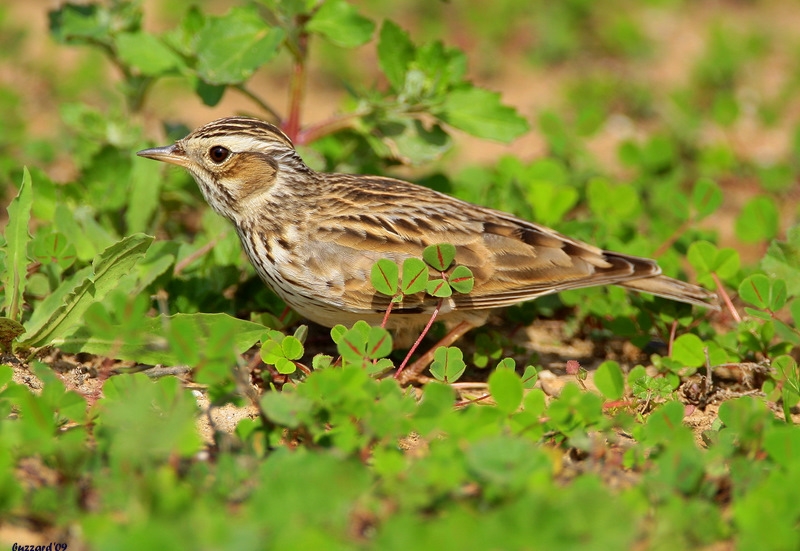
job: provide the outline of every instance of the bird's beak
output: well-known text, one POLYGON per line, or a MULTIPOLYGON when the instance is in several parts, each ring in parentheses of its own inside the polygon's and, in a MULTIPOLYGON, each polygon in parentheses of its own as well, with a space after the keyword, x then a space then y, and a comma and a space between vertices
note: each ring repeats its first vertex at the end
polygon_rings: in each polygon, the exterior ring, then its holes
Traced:
POLYGON ((172 145, 147 149, 136 152, 138 156, 144 157, 164 162, 181 166, 186 166, 188 162, 188 159, 183 149, 176 144, 172 144, 172 145))

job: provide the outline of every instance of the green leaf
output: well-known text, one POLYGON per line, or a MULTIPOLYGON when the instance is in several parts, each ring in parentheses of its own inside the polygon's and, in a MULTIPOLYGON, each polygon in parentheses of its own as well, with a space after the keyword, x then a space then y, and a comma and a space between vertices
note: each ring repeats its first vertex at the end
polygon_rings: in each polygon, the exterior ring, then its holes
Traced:
POLYGON ((52 343, 66 352, 75 353, 84 352, 151 365, 178 365, 185 362, 184 352, 173 346, 167 337, 171 327, 179 325, 182 331, 189 336, 191 341, 187 344, 194 352, 207 350, 209 342, 221 335, 226 337, 226 341, 230 354, 241 354, 248 350, 261 338, 265 329, 263 325, 235 318, 226 314, 219 313, 215 314, 196 313, 146 318, 140 322, 136 336, 121 334, 114 338, 97 338, 82 331, 68 337, 54 340, 52 343))
MULTIPOLYGON (((161 204, 160 200, 161 184, 163 178, 159 177, 160 169, 159 163, 133 161, 130 176, 130 193, 125 215, 125 221, 128 233, 146 232, 150 229, 149 224, 154 214, 161 204)), ((139 146, 133 149, 139 150, 139 146)))
POLYGON ((618 363, 610 360, 602 363, 597 369, 594 375, 594 382, 600 392, 609 400, 618 400, 623 396, 625 387, 623 374, 618 363))
POLYGON ((735 232, 737 237, 746 243, 755 243, 771 239, 778 235, 780 215, 773 199, 764 195, 759 195, 746 203, 743 208, 735 223, 735 232))
POLYGON ((463 360, 463 353, 458 347, 445 347, 441 346, 434 352, 434 360, 429 370, 437 380, 447 383, 453 383, 461 376, 466 368, 466 364, 463 360))
POLYGON ((299 360, 302 356, 304 352, 303 344, 295 337, 290 335, 284 338, 281 343, 281 347, 284 357, 289 360, 299 360))
POLYGON ((687 259, 697 271, 697 278, 703 284, 711 286, 716 284, 710 274, 714 273, 722 280, 727 281, 733 279, 738 273, 741 265, 739 253, 731 248, 718 249, 716 245, 706 241, 698 241, 691 244, 687 253, 687 259))
POLYGON ((505 368, 501 368, 495 370, 490 376, 488 382, 489 390, 497 405, 498 409, 507 414, 510 414, 518 410, 523 401, 523 386, 522 381, 515 371, 505 368))
POLYGON ((428 281, 426 287, 426 291, 429 295, 440 298, 444 298, 448 297, 452 295, 452 289, 447 282, 443 279, 434 279, 428 281))
POLYGON ((367 339, 366 352, 370 359, 376 359, 386 357, 391 353, 393 346, 392 338, 390 334, 386 329, 379 327, 370 327, 369 335, 367 339))
POLYGON ((117 55, 124 64, 138 69, 141 74, 147 76, 159 76, 179 67, 183 64, 182 59, 178 56, 154 35, 142 32, 122 33, 115 37, 117 55))
POLYGON ((786 241, 773 240, 761 262, 761 267, 766 273, 775 278, 784 280, 787 286, 787 293, 791 296, 800 295, 800 225, 790 228, 787 232, 787 237, 786 241))
POLYGON ((576 189, 567 185, 550 181, 534 180, 527 187, 527 196, 529 204, 533 206, 537 222, 547 225, 553 225, 561 222, 566 214, 577 204, 580 197, 576 189))
POLYGON ((741 298, 747 302, 763 309, 767 308, 769 304, 771 291, 771 284, 769 278, 762 274, 754 274, 746 278, 740 285, 738 290, 741 298))
POLYGON ((768 455, 779 465, 785 469, 789 469, 796 465, 797 456, 800 456, 800 431, 795 427, 787 425, 771 427, 764 435, 763 446, 768 455))
POLYGON ((425 290, 429 277, 429 268, 423 261, 417 258, 408 258, 403 261, 402 272, 401 289, 404 295, 412 295, 425 290))
POLYGON ((34 331, 28 326, 29 339, 20 344, 24 347, 31 347, 54 343, 58 339, 62 339, 67 336, 72 328, 81 322, 84 314, 90 305, 103 299, 110 291, 114 289, 122 277, 130 271, 143 256, 154 239, 142 234, 136 234, 122 240, 108 248, 95 258, 92 263, 92 275, 84 280, 64 299, 64 303, 58 308, 34 331))
POLYGON ((455 258, 456 250, 452 244, 446 243, 427 246, 423 252, 423 259, 432 267, 436 270, 441 271, 447 270, 455 258))
POLYGON ((34 260, 44 265, 53 263, 58 265, 61 270, 64 270, 73 264, 77 258, 76 249, 63 234, 56 232, 48 232, 50 233, 39 232, 31 243, 31 252, 34 260))
POLYGON ((399 273, 399 269, 396 263, 386 258, 382 258, 373 264, 371 270, 371 282, 374 288, 379 292, 388 296, 393 296, 397 293, 399 273))
POLYGON ((386 19, 381 28, 377 47, 379 66, 396 92, 403 89, 405 75, 415 55, 415 48, 407 33, 392 21, 386 19))
POLYGON ((707 178, 701 178, 696 181, 692 191, 692 195, 691 199, 692 205, 697 213, 697 220, 703 219, 713 213, 721 206, 723 199, 722 191, 714 181, 707 178))
POLYGON ((686 366, 695 368, 703 366, 706 362, 705 345, 699 337, 693 334, 688 333, 678 337, 673 343, 671 358, 681 363, 686 366))
POLYGON ((358 365, 363 365, 365 361, 366 357, 367 336, 358 328, 354 327, 344 334, 337 346, 339 353, 345 361, 358 365))
POLYGON ((463 294, 467 294, 471 292, 474 286, 474 277, 472 271, 464 265, 457 265, 449 276, 448 278, 448 282, 453 289, 458 292, 463 294))
POLYGON ((18 320, 21 316, 22 303, 27 277, 27 267, 29 260, 27 256, 27 249, 30 239, 29 226, 33 196, 32 182, 29 171, 24 167, 22 182, 16 197, 12 200, 8 208, 8 223, 5 229, 7 264, 3 282, 5 290, 3 308, 8 318, 18 320))
POLYGON ((229 84, 240 84, 249 78, 257 68, 269 61, 276 55, 285 35, 282 29, 268 26, 262 19, 254 6, 232 8, 226 15, 219 17, 211 17, 197 36, 197 70, 200 77, 211 85, 229 84))
POLYGON ((454 90, 446 95, 443 108, 438 114, 445 122, 456 128, 478 137, 505 142, 509 142, 527 132, 529 128, 528 122, 518 114, 515 109, 501 104, 499 94, 478 88, 470 87, 454 90))
POLYGON ((359 14, 356 8, 344 0, 326 0, 316 12, 305 27, 310 32, 320 34, 324 36, 332 42, 340 46, 351 48, 362 45, 370 40, 375 27, 373 22, 359 14))

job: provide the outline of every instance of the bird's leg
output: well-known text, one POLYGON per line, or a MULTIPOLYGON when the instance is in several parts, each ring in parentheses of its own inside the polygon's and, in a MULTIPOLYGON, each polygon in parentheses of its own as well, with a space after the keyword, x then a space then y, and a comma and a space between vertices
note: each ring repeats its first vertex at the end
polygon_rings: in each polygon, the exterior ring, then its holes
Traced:
POLYGON ((462 321, 446 334, 444 337, 413 363, 402 371, 399 370, 395 376, 401 384, 407 384, 416 379, 419 375, 433 360, 435 352, 441 346, 447 347, 455 342, 475 326, 467 321, 462 321))

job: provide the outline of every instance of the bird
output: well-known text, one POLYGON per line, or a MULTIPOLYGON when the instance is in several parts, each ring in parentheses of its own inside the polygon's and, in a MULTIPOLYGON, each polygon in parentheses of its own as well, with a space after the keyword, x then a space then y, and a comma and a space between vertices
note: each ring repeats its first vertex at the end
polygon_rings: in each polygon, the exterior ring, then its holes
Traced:
POLYGON ((192 175, 209 206, 233 224, 245 252, 261 279, 301 316, 323 326, 350 325, 362 319, 371 324, 380 324, 392 299, 374 289, 370 277, 373 264, 384 257, 401 264, 407 258, 421 258, 425 247, 446 242, 456 246, 455 262, 471 269, 475 281, 471 292, 442 299, 420 292, 394 304, 386 325, 388 329, 421 328, 436 309, 440 319, 467 329, 484 324, 493 310, 563 291, 601 285, 614 285, 712 309, 719 309, 715 292, 663 275, 657 261, 602 249, 505 212, 473 204, 417 184, 382 176, 317 172, 304 163, 289 137, 275 125, 255 118, 236 116, 212 121, 170 145, 142 150, 137 155, 183 167, 192 175))

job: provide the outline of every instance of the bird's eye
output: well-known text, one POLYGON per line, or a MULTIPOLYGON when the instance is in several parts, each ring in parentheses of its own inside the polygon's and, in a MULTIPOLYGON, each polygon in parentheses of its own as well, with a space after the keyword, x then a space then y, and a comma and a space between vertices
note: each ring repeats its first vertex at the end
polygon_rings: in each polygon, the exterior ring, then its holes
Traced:
POLYGON ((231 154, 230 150, 222 146, 214 146, 210 148, 209 153, 210 159, 215 163, 219 164, 226 160, 231 154))

